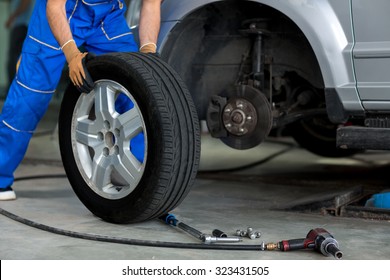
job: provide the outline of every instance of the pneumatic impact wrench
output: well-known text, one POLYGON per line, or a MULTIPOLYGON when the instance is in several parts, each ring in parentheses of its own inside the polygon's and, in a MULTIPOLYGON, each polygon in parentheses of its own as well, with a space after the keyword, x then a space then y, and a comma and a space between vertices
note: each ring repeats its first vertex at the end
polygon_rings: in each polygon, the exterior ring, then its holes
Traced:
POLYGON ((272 243, 264 244, 264 250, 275 250, 288 251, 304 249, 313 249, 318 252, 322 253, 323 255, 328 256, 332 255, 337 259, 341 259, 343 254, 339 249, 338 242, 334 238, 329 232, 322 228, 317 228, 309 231, 306 238, 298 239, 284 240, 277 243, 272 243))

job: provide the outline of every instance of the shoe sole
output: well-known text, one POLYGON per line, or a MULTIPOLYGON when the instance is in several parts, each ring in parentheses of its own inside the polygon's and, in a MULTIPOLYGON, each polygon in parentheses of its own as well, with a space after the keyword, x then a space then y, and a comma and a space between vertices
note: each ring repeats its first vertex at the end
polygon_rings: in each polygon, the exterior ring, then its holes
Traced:
POLYGON ((0 201, 14 200, 16 199, 16 195, 14 191, 7 191, 5 192, 0 192, 0 201))

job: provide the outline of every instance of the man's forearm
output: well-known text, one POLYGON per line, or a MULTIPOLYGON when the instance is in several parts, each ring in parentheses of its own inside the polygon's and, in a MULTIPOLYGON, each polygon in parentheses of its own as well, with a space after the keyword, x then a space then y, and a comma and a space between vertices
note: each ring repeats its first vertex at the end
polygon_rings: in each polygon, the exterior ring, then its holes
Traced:
POLYGON ((160 30, 160 22, 161 18, 160 13, 161 0, 143 0, 141 11, 139 29, 140 47, 146 44, 150 43, 157 44, 158 35, 160 30))
POLYGON ((88 53, 81 53, 78 48, 75 41, 74 41, 66 15, 66 11, 65 6, 66 0, 47 0, 46 14, 51 30, 53 34, 60 46, 65 56, 68 63, 69 71, 69 76, 74 85, 80 87, 84 85, 84 81, 83 79, 87 78, 83 67, 82 60, 88 53))
POLYGON ((69 24, 67 20, 65 6, 66 0, 48 0, 47 2, 46 13, 49 24, 52 32, 57 41, 61 47, 66 43, 73 38, 72 35, 69 24))

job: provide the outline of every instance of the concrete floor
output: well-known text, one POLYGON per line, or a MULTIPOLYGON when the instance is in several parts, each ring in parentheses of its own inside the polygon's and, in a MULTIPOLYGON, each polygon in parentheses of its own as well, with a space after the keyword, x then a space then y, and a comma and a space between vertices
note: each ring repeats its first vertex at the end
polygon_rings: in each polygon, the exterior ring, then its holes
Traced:
MULTIPOLYGON (((181 221, 205 233, 210 233, 216 227, 231 235, 238 229, 245 229, 249 226, 262 233, 261 238, 256 240, 244 239, 241 245, 259 245, 261 241, 272 242, 305 237, 310 229, 322 227, 330 231, 338 242, 346 260, 390 260, 390 221, 337 216, 321 213, 306 213, 276 210, 303 200, 344 191, 356 186, 363 186, 372 191, 379 191, 389 186, 390 153, 368 152, 345 159, 328 159, 313 155, 293 145, 289 138, 282 141, 269 141, 253 149, 245 151, 235 151, 204 134, 202 138, 202 150, 200 172, 192 190, 182 204, 172 212, 181 221), (263 163, 243 169, 237 168, 263 161, 263 163), (232 171, 217 172, 228 169, 232 171)), ((285 252, 271 251, 206 250, 162 248, 127 245, 88 240, 55 234, 29 226, 0 215, 1 240, 0 245, 0 260, 36 259, 51 260, 111 259, 166 260, 212 259, 251 260, 334 260, 311 250, 285 252)), ((9 202, 0 202, 0 208, 40 225, 65 231, 136 240, 194 243, 199 243, 197 239, 176 228, 168 226, 157 220, 133 225, 116 225, 107 223, 92 215, 75 196, 66 178, 43 178, 31 180, 19 180, 13 185, 19 199, 9 202)), ((64 175, 60 158, 56 133, 56 114, 59 105, 55 103, 39 126, 39 133, 34 136, 24 161, 15 174, 16 178, 43 175, 64 175)))

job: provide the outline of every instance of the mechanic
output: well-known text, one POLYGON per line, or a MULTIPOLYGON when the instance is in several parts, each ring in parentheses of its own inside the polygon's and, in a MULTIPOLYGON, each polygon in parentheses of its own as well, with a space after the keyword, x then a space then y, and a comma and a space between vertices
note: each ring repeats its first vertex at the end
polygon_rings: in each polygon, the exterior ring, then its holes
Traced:
POLYGON ((68 63, 70 80, 81 92, 88 92, 92 90, 93 84, 83 66, 84 60, 89 52, 97 55, 109 52, 133 52, 156 53, 156 44, 160 26, 160 10, 161 0, 143 0, 140 17, 139 32, 140 47, 137 46, 132 33, 126 22, 125 17, 126 6, 123 0, 36 0, 36 4, 31 18, 27 35, 23 45, 22 53, 19 60, 17 72, 10 88, 0 116, 0 200, 15 200, 16 196, 12 188, 14 177, 14 172, 24 157, 30 140, 37 125, 45 113, 52 97, 59 82, 64 64, 68 63), (84 46, 86 52, 81 52, 78 47, 84 46))

